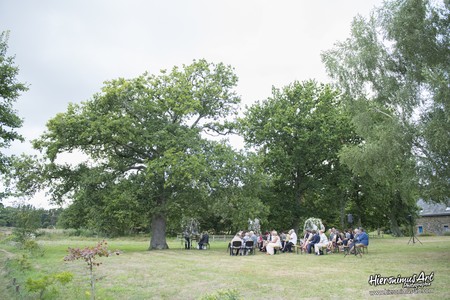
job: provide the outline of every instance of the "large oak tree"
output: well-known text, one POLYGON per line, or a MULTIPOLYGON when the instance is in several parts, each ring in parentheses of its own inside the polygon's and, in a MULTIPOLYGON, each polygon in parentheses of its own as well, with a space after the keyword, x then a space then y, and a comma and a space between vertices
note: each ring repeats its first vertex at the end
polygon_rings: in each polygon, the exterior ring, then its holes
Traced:
POLYGON ((215 64, 200 60, 181 68, 175 67, 170 71, 163 70, 159 75, 146 74, 131 80, 118 79, 107 82, 100 93, 94 95, 91 100, 78 104, 70 104, 67 111, 56 116, 48 122, 46 132, 33 145, 44 152, 48 162, 45 166, 45 178, 55 201, 61 202, 68 197, 89 206, 89 202, 114 201, 117 207, 126 205, 126 209, 113 209, 114 205, 104 205, 105 209, 112 208, 111 213, 123 211, 125 219, 137 217, 132 206, 151 219, 151 236, 150 249, 167 249, 166 236, 167 218, 172 209, 196 209, 204 203, 205 198, 212 190, 205 178, 208 168, 208 156, 217 144, 204 139, 204 133, 226 134, 229 129, 227 119, 236 112, 240 100, 233 90, 238 80, 232 68, 221 63, 215 64), (66 152, 80 152, 88 158, 79 164, 63 164, 57 157, 66 152))

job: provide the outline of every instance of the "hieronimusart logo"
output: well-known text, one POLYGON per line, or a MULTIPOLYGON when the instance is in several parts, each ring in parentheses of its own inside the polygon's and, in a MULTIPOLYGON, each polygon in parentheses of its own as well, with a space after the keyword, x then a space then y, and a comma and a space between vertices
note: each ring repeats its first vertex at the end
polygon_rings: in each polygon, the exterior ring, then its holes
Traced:
POLYGON ((434 272, 427 274, 423 271, 418 274, 414 274, 410 276, 405 277, 400 275, 395 276, 384 277, 379 274, 370 275, 368 282, 371 286, 390 285, 402 285, 403 288, 418 288, 427 287, 431 286, 431 282, 433 282, 434 278, 434 272))

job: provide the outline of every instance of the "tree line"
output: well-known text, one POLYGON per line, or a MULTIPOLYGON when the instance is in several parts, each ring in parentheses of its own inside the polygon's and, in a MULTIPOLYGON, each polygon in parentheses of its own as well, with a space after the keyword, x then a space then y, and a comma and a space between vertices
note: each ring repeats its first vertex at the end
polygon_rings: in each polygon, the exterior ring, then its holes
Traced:
MULTIPOLYGON (((311 216, 321 218, 326 226, 344 227, 354 225, 370 228, 388 228, 395 235, 401 235, 400 226, 417 213, 416 201, 420 197, 434 201, 447 201, 449 189, 450 124, 449 119, 449 10, 449 1, 397 0, 386 2, 367 18, 354 17, 349 38, 322 53, 322 60, 334 83, 325 84, 310 80, 273 88, 271 96, 248 107, 239 117, 240 99, 235 90, 238 79, 232 66, 200 60, 156 74, 145 73, 137 78, 109 80, 90 100, 69 105, 66 112, 58 114, 47 123, 47 130, 31 143, 43 156, 1 156, 4 182, 9 189, 3 194, 31 195, 47 187, 54 203, 71 203, 60 216, 68 227, 91 228, 117 235, 140 229, 152 231, 149 249, 166 249, 166 233, 180 231, 183 218, 196 218, 203 230, 222 232, 246 228, 248 220, 258 218, 265 229, 301 229, 303 221, 311 216), (236 133, 245 139, 245 149, 236 150, 224 139, 212 139, 207 136, 225 137, 236 133), (76 151, 82 153, 86 159, 79 163, 62 163, 57 159, 61 154, 76 151), (346 214, 353 214, 356 224, 347 224, 346 214)), ((20 137, 12 134, 20 124, 5 117, 15 99, 27 88, 23 85, 9 81, 1 84, 15 93, 3 95, 2 121, 13 131, 1 135, 4 145, 20 137)), ((7 36, 1 34, 2 57, 6 57, 7 36)), ((11 70, 17 70, 10 58, 1 61, 11 70)))

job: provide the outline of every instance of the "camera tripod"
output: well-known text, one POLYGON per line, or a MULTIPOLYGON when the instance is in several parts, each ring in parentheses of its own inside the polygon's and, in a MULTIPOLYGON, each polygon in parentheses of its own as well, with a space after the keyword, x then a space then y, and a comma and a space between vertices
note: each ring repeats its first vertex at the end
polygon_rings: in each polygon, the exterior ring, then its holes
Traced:
POLYGON ((408 246, 411 242, 411 240, 414 245, 416 242, 417 241, 421 244, 423 245, 419 239, 415 236, 415 231, 414 233, 413 225, 411 225, 410 228, 410 238, 408 244, 408 246))
POLYGON ((344 249, 345 255, 344 253, 344 258, 348 255, 354 255, 355 257, 359 255, 362 259, 362 253, 360 248, 356 246, 356 242, 354 241, 353 243, 352 241, 353 247, 352 246, 354 253, 351 253, 351 249, 349 244, 348 243, 346 251, 344 247, 344 249))

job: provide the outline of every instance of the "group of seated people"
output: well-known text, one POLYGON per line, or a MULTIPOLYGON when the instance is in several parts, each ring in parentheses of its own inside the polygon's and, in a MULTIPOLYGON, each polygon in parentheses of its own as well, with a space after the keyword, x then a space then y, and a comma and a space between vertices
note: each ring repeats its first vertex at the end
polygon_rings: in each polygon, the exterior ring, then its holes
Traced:
MULTIPOLYGON (((292 252, 292 246, 296 244, 297 240, 297 236, 294 230, 292 229, 285 235, 284 232, 280 235, 274 230, 265 233, 258 236, 252 231, 247 232, 241 231, 236 234, 233 238, 230 243, 231 251, 236 248, 236 255, 239 255, 239 250, 244 250, 240 253, 246 256, 249 252, 248 249, 249 249, 247 241, 251 240, 252 241, 251 245, 254 247, 253 252, 256 247, 259 251, 264 252, 268 255, 274 255, 277 250, 284 252, 292 252), (239 245, 239 242, 242 246, 241 249, 237 249, 240 247, 232 247, 234 244, 239 245)), ((235 253, 229 252, 233 255, 235 253)))
POLYGON ((233 238, 229 244, 230 252, 231 255, 248 255, 252 250, 253 252, 255 247, 258 242, 258 238, 254 232, 252 231, 245 232, 243 231, 239 231, 233 238))
POLYGON ((369 237, 363 228, 351 229, 342 232, 334 228, 330 228, 328 237, 323 230, 306 230, 303 237, 297 244, 297 235, 293 229, 289 230, 286 235, 283 231, 280 235, 274 230, 266 232, 258 236, 252 231, 247 232, 241 231, 235 235, 229 244, 231 255, 246 255, 256 248, 268 255, 274 255, 277 250, 283 252, 293 252, 293 246, 300 247, 306 253, 321 255, 325 251, 328 253, 339 251, 343 251, 346 247, 350 253, 354 253, 359 247, 367 247, 369 243, 369 237), (250 248, 247 241, 252 241, 250 248))
POLYGON ((329 253, 337 251, 343 251, 346 247, 351 254, 358 249, 355 248, 367 247, 369 243, 369 237, 363 228, 351 229, 342 232, 332 227, 329 231, 329 238, 325 235, 324 230, 306 230, 303 239, 301 239, 301 247, 304 252, 312 254, 313 248, 316 255, 320 255, 323 253, 323 249, 329 253))

